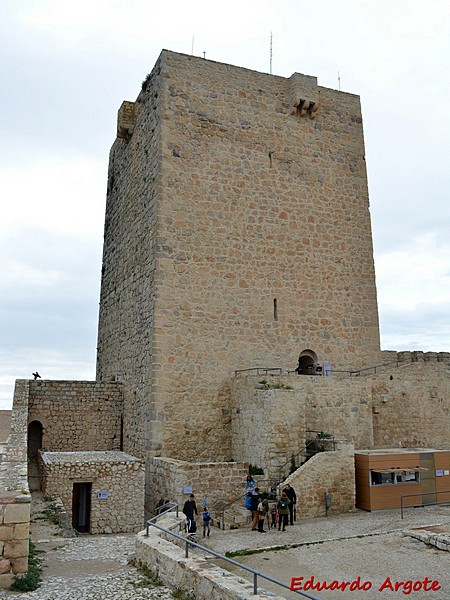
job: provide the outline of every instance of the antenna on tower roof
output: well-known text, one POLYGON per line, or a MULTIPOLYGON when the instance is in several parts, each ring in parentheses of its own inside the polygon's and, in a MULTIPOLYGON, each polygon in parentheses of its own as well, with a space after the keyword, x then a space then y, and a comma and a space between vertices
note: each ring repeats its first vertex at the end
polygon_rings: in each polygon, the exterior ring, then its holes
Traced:
POLYGON ((339 71, 337 72, 338 78, 338 87, 339 91, 341 91, 340 84, 340 75, 339 71))
POLYGON ((272 31, 270 34, 270 74, 272 74, 272 31))
POLYGON ((192 37, 191 53, 192 56, 194 52, 194 34, 192 37))

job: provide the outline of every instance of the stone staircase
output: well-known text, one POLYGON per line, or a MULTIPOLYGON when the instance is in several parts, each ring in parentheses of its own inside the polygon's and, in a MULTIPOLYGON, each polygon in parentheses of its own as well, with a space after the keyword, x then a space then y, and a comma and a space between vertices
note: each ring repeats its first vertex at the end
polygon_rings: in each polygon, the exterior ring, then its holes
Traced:
POLYGON ((212 520, 211 525, 217 527, 227 529, 236 529, 252 525, 251 524, 251 512, 245 508, 245 495, 244 495, 227 502, 217 502, 211 509, 212 520))

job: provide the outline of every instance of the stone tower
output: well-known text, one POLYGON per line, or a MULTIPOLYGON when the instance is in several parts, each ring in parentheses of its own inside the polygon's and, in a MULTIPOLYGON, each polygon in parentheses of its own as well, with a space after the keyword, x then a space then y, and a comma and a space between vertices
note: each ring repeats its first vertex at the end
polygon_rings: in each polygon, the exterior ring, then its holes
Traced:
POLYGON ((380 359, 379 329, 360 97, 318 86, 316 78, 295 73, 288 79, 163 50, 135 102, 124 102, 119 112, 117 136, 110 153, 98 341, 97 380, 120 379, 125 390, 124 450, 147 459, 158 455, 187 460, 230 460, 230 422, 229 379, 235 370, 261 366, 294 369, 300 355, 319 364, 328 363, 335 369, 353 369, 376 364, 380 359))

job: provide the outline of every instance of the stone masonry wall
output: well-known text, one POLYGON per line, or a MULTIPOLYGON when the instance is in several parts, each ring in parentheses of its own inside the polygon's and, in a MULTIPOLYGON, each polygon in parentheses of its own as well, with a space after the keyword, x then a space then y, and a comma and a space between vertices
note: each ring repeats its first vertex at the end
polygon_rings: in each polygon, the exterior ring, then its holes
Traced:
POLYGON ((0 495, 0 588, 5 587, 9 587, 13 582, 15 574, 25 573, 28 569, 29 537, 30 515, 30 508, 31 496, 25 494, 9 492, 2 492, 0 495))
POLYGON ((322 431, 331 435, 337 440, 350 442, 359 448, 367 448, 373 445, 371 391, 371 383, 367 378, 299 376, 295 374, 290 375, 246 376, 237 376, 232 383, 232 437, 233 459, 249 462, 265 469, 265 476, 269 478, 279 478, 281 466, 290 461, 292 454, 296 454, 304 448, 307 431, 322 431), (265 389, 259 381, 265 380, 272 389, 265 389), (283 385, 286 389, 275 389, 283 385))
POLYGON ((374 448, 393 447, 430 447, 438 449, 449 449, 450 445, 449 435, 450 417, 450 353, 398 353, 399 360, 408 360, 412 358, 414 362, 400 363, 398 367, 394 364, 391 369, 370 378, 372 389, 374 448))
POLYGON ((72 504, 73 482, 91 482, 91 519, 90 534, 129 532, 136 532, 142 529, 144 522, 144 495, 145 471, 143 462, 121 452, 90 452, 60 453, 48 452, 40 453, 41 467, 43 474, 43 492, 48 496, 61 498, 70 520, 72 519, 72 504), (97 491, 108 491, 108 498, 102 499, 97 497, 97 491))
POLYGON ((125 382, 124 389, 124 449, 135 456, 144 457, 148 449, 158 452, 162 446, 161 423, 164 415, 155 403, 152 393, 154 306, 157 296, 156 289, 158 244, 164 247, 164 239, 157 239, 158 201, 161 195, 160 164, 162 159, 160 137, 163 124, 160 116, 161 94, 161 65, 159 59, 146 79, 132 110, 129 102, 124 103, 118 113, 118 129, 121 133, 112 146, 109 159, 108 180, 104 232, 104 239, 98 337, 97 380, 108 380, 112 378, 125 382))
POLYGON ((205 463, 188 462, 160 457, 155 457, 151 463, 151 476, 156 485, 152 491, 150 514, 153 514, 157 501, 162 498, 179 504, 181 509, 188 498, 188 494, 183 494, 184 486, 191 486, 196 499, 197 506, 200 512, 203 506, 203 500, 205 496, 209 507, 214 507, 215 503, 226 501, 245 491, 245 482, 248 471, 248 464, 233 462, 205 463))
POLYGON ((11 432, 7 439, 4 456, 0 466, 0 588, 9 586, 13 583, 14 575, 25 573, 28 569, 30 511, 31 497, 28 490, 27 475, 27 425, 28 403, 28 381, 21 380, 16 382, 11 420, 11 432))
POLYGON ((355 481, 354 458, 354 446, 350 444, 341 444, 336 452, 323 452, 315 455, 283 482, 283 486, 288 483, 295 489, 297 496, 297 518, 301 518, 325 516, 325 493, 331 494, 332 503, 327 514, 339 514, 354 510, 355 504, 355 481))
POLYGON ((29 405, 28 422, 39 421, 43 424, 42 449, 49 451, 115 450, 121 448, 121 423, 123 408, 122 389, 120 383, 77 381, 64 381, 38 380, 29 382, 29 405))
POLYGON ((292 453, 296 453, 305 446, 305 395, 303 390, 295 389, 266 389, 259 382, 267 378, 275 385, 290 385, 291 378, 287 377, 237 377, 233 380, 232 391, 232 455, 237 460, 247 462, 264 469, 266 478, 276 478, 282 465, 289 461, 292 453))
POLYGON ((23 490, 28 492, 27 471, 27 428, 28 406, 29 381, 25 380, 17 380, 15 386, 11 419, 11 432, 8 437, 0 465, 0 492, 23 490))
POLYGON ((295 366, 301 350, 312 349, 320 361, 344 368, 375 364, 379 359, 379 333, 361 111, 358 97, 318 86, 315 78, 300 75, 287 79, 184 55, 163 51, 134 105, 134 123, 112 147, 110 162, 99 329, 98 379, 120 378, 125 384, 125 450, 149 459, 156 454, 184 460, 220 461, 233 459, 231 448, 229 377, 236 369, 270 364, 295 366), (303 100, 310 98, 317 110, 301 109, 303 100))

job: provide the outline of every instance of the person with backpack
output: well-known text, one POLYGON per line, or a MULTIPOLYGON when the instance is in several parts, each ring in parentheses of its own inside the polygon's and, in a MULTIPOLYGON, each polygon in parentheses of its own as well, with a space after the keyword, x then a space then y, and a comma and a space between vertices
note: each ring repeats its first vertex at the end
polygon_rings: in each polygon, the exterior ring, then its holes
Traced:
POLYGON ((286 525, 288 524, 289 512, 289 507, 290 501, 284 489, 280 498, 277 503, 278 515, 279 518, 278 523, 278 530, 286 531, 286 525))
POLYGON ((284 492, 285 490, 287 496, 290 501, 289 507, 290 523, 291 527, 293 524, 294 526, 295 508, 297 501, 296 493, 293 487, 289 484, 288 483, 284 489, 284 492))
POLYGON ((194 514, 198 516, 198 512, 195 501, 195 496, 191 493, 188 500, 184 503, 183 512, 187 519, 188 533, 196 533, 196 525, 195 521, 194 514))
POLYGON ((202 511, 203 529, 203 537, 208 536, 206 537, 210 537, 210 526, 211 516, 208 510, 207 505, 206 507, 205 505, 203 513, 202 511))

